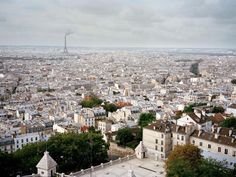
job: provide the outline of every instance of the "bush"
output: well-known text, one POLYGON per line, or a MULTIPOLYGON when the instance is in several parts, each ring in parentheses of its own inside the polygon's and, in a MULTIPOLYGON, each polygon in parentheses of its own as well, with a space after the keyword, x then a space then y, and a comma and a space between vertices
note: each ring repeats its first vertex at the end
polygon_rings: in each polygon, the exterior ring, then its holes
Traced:
POLYGON ((122 128, 124 129, 119 129, 117 133, 116 140, 118 145, 125 146, 130 142, 133 141, 134 137, 130 128, 122 128))
POLYGON ((81 103, 82 107, 90 108, 95 107, 101 105, 101 104, 103 101, 96 96, 92 95, 94 96, 90 96, 84 99, 81 103))
POLYGON ((224 113, 225 109, 223 107, 219 106, 214 106, 212 112, 213 113, 224 113))
POLYGON ((236 79, 232 79, 231 82, 232 84, 236 85, 236 79))
POLYGON ((141 113, 139 119, 138 125, 142 127, 144 127, 148 125, 150 123, 155 120, 155 116, 153 114, 149 113, 141 113))
POLYGON ((236 118, 234 117, 230 117, 232 118, 228 118, 224 120, 224 121, 220 123, 220 126, 229 128, 233 128, 236 129, 236 118))

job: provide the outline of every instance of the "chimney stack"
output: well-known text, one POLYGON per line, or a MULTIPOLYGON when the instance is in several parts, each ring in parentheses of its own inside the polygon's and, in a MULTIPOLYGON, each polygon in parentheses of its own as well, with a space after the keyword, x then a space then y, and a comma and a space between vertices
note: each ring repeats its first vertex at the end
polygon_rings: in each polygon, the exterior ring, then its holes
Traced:
POLYGON ((229 136, 231 136, 233 132, 233 130, 231 128, 229 131, 229 136))
POLYGON ((217 127, 217 133, 218 135, 221 129, 221 127, 217 127))
POLYGON ((217 133, 214 134, 215 139, 218 139, 219 138, 219 134, 217 133))
POLYGON ((202 133, 202 130, 199 130, 198 134, 198 138, 202 133))

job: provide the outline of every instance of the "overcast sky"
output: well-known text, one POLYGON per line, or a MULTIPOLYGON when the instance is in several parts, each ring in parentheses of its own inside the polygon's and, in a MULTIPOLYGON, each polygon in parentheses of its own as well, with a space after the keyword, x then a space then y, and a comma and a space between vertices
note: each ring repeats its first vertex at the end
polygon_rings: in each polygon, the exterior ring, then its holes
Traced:
POLYGON ((74 31, 68 38, 68 45, 72 46, 121 47, 183 47, 236 48, 236 0, 0 0, 0 45, 63 45, 63 38, 65 33, 69 31, 74 31))

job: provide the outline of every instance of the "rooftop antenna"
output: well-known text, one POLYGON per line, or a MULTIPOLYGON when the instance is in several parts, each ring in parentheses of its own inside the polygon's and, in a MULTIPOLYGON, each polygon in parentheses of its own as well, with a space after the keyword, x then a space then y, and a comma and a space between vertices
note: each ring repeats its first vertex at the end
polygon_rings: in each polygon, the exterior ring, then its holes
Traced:
POLYGON ((65 33, 64 40, 64 53, 67 54, 68 54, 67 43, 67 36, 73 33, 70 31, 69 31, 65 33))

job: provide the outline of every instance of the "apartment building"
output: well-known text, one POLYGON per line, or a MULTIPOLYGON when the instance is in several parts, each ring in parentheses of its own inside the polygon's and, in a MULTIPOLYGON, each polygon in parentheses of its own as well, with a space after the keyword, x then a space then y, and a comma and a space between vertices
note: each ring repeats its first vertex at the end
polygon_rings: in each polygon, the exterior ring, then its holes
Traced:
POLYGON ((14 152, 15 148, 14 150, 14 139, 11 137, 7 138, 1 138, 0 141, 0 149, 1 151, 6 153, 10 153, 14 152))
POLYGON ((229 167, 233 168, 235 163, 236 163, 236 130, 234 133, 232 129, 230 129, 224 128, 222 132, 222 128, 218 127, 215 131, 213 128, 212 132, 206 132, 199 130, 195 130, 192 135, 191 133, 190 139, 190 143, 195 145, 202 150, 202 155, 205 157, 209 157, 214 158, 220 161, 221 161, 225 160, 227 163, 229 167), (226 135, 225 132, 229 132, 226 135))
POLYGON ((219 127, 217 128, 212 127, 211 131, 209 132, 202 130, 198 130, 196 126, 192 125, 180 126, 167 121, 159 120, 143 128, 143 144, 147 149, 146 156, 150 157, 154 157, 156 160, 161 159, 166 159, 174 147, 174 146, 179 145, 189 144, 190 143, 195 145, 202 150, 202 155, 207 158, 209 157, 214 158, 221 161, 225 160, 228 166, 228 167, 232 168, 236 162, 236 131, 232 129, 219 127))
POLYGON ((172 136, 171 131, 171 124, 168 122, 166 122, 159 120, 158 121, 154 123, 147 126, 148 127, 143 128, 143 143, 144 145, 147 149, 147 156, 152 157, 153 157, 157 160, 160 159, 164 159, 168 156, 172 149, 172 145, 171 136, 172 136))
POLYGON ((98 130, 99 130, 103 133, 110 131, 111 131, 111 128, 112 122, 107 120, 103 120, 105 121, 98 121, 98 128, 97 126, 98 130))
POLYGON ((18 135, 14 138, 15 150, 21 149, 24 146, 30 143, 34 143, 42 140, 42 138, 40 134, 41 133, 28 133, 26 134, 18 135))
POLYGON ((211 129, 212 123, 211 118, 206 115, 205 112, 206 111, 200 111, 195 109, 194 112, 189 113, 185 114, 179 119, 178 119, 176 124, 181 126, 190 125, 195 125, 198 130, 203 129, 201 130, 210 131, 211 129))

